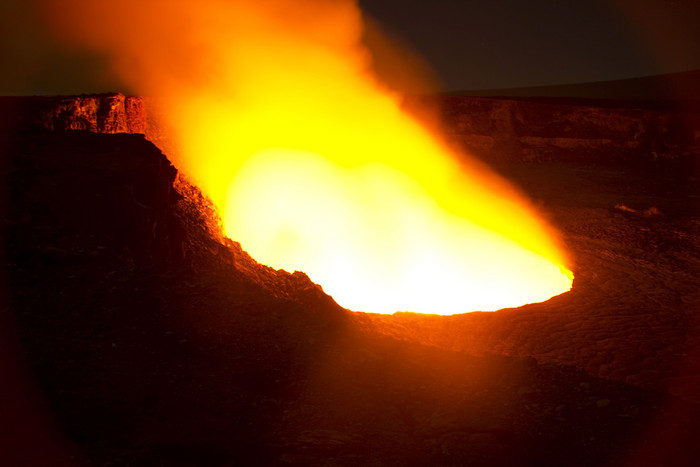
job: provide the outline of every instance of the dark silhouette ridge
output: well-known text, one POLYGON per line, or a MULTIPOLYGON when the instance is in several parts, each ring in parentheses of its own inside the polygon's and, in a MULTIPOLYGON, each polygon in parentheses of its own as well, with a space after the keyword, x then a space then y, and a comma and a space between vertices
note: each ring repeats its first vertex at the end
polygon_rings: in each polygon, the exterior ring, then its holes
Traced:
POLYGON ((644 77, 596 82, 517 88, 472 90, 457 91, 449 94, 488 97, 551 98, 566 100, 579 99, 602 100, 614 100, 624 104, 624 101, 652 102, 667 101, 700 100, 700 70, 689 71, 644 77))

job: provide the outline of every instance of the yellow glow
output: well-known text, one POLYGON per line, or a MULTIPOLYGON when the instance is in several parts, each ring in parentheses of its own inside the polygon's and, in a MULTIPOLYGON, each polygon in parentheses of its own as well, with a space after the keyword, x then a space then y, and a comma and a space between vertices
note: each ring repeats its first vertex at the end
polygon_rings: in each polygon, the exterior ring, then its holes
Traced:
POLYGON ((505 236, 497 234, 463 217, 449 213, 416 181, 390 166, 374 162, 347 169, 317 154, 285 149, 267 149, 249 157, 231 183, 225 217, 227 229, 259 261, 289 270, 303 269, 340 303, 353 309, 381 313, 400 311, 449 314, 478 310, 492 310, 539 301, 568 290, 571 284, 570 273, 505 236))
POLYGON ((244 1, 150 2, 147 10, 134 0, 123 2, 138 12, 135 16, 91 2, 65 0, 92 20, 74 22, 63 1, 57 12, 66 34, 114 52, 118 71, 135 88, 162 101, 165 119, 175 131, 180 152, 175 165, 195 180, 222 212, 227 233, 257 260, 272 267, 304 271, 342 305, 355 310, 385 313, 404 311, 445 314, 492 310, 544 300, 570 289, 573 277, 549 229, 515 190, 477 162, 458 162, 441 140, 400 109, 398 96, 383 86, 371 72, 371 55, 362 42, 362 16, 354 2, 347 0, 244 1))

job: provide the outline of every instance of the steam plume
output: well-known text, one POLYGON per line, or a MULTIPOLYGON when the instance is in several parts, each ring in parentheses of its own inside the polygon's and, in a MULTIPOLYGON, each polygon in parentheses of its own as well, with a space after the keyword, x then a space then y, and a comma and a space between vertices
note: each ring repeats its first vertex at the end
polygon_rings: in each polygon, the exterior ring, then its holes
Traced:
POLYGON ((346 306, 383 312, 493 309, 541 300, 569 289, 572 279, 548 227, 541 222, 515 190, 474 162, 467 166, 456 162, 442 142, 402 110, 396 93, 372 72, 372 54, 363 41, 368 36, 360 9, 352 0, 198 0, 121 0, 44 0, 44 11, 58 37, 74 47, 88 48, 107 55, 115 72, 128 87, 159 102, 178 148, 176 166, 196 181, 222 212, 227 233, 259 260, 276 267, 304 270, 346 306))

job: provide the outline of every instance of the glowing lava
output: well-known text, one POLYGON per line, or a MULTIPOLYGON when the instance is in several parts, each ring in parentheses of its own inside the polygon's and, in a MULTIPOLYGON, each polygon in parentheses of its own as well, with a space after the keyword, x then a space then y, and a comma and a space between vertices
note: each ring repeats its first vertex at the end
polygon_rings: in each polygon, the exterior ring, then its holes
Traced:
POLYGON ((357 310, 385 313, 400 311, 447 314, 496 309, 540 301, 569 290, 573 279, 550 230, 511 187, 476 162, 458 163, 445 145, 400 108, 398 97, 371 73, 371 54, 362 41, 363 25, 360 9, 350 0, 206 1, 123 1, 118 9, 110 2, 72 0, 57 2, 53 17, 64 36, 113 54, 115 68, 131 87, 160 101, 168 124, 176 131, 179 150, 176 166, 194 179, 222 211, 227 234, 262 263, 278 268, 304 271, 342 305, 357 310))
POLYGON ((392 313, 398 310, 449 314, 475 310, 493 310, 542 300, 566 290, 571 286, 570 276, 551 261, 525 248, 512 239, 489 230, 463 217, 446 212, 420 183, 395 168, 375 163, 349 168, 338 165, 317 154, 281 149, 270 149, 257 153, 248 159, 231 184, 225 217, 227 228, 233 238, 240 239, 253 256, 266 263, 290 270, 300 267, 324 286, 325 290, 343 304, 359 310, 382 313, 392 313))

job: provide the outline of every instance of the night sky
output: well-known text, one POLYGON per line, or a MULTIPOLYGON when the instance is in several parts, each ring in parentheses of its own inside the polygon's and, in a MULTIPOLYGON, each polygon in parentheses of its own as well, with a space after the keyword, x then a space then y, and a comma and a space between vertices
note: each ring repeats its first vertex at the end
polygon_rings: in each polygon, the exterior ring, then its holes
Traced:
POLYGON ((461 90, 518 87, 589 82, 628 78, 691 70, 700 68, 700 2, 693 0, 423 0, 409 2, 402 0, 359 0, 363 8, 390 30, 400 35, 435 68, 446 90, 461 90))
MULTIPOLYGON (((450 91, 576 83, 636 77, 700 68, 700 2, 695 0, 427 0, 359 0, 360 5, 388 32, 398 36, 433 67, 443 88, 450 91)), ((55 50, 54 42, 31 13, 31 2, 20 0, 3 0, 0 5, 0 94, 33 94, 74 93, 115 90, 118 86, 110 77, 92 72, 96 58, 83 54, 68 54, 55 50)))

